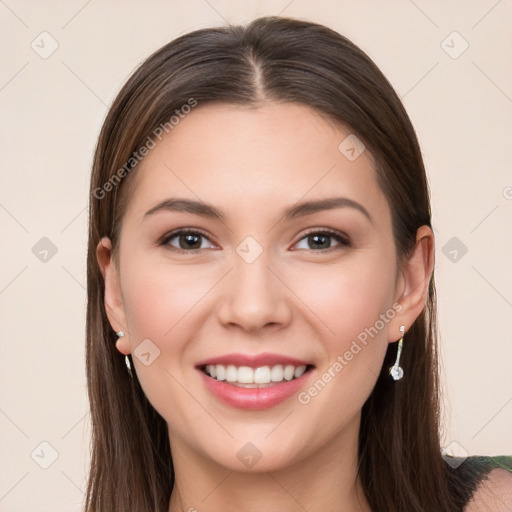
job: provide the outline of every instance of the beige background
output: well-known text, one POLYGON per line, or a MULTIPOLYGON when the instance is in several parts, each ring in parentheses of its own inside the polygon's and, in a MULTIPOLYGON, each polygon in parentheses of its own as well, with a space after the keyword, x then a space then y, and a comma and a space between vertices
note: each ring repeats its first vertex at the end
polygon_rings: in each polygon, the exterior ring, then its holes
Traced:
POLYGON ((353 40, 375 60, 400 94, 416 128, 422 146, 431 185, 436 242, 437 279, 447 412, 445 444, 462 454, 512 454, 512 374, 511 369, 512 253, 512 122, 512 3, 508 1, 324 1, 286 0, 270 2, 214 0, 194 0, 189 2, 72 0, 47 2, 0 0, 1 63, 0 94, 2 151, 1 156, 0 219, 2 238, 0 277, 1 345, 0 442, 1 446, 0 511, 80 511, 88 462, 89 422, 85 385, 84 342, 85 269, 87 188, 94 144, 109 104, 136 65, 153 51, 180 34, 205 26, 246 22, 261 14, 281 14, 325 23, 353 40), (44 236, 51 240, 58 252, 45 254, 44 236), (58 47, 52 55, 44 55, 57 43, 58 47))

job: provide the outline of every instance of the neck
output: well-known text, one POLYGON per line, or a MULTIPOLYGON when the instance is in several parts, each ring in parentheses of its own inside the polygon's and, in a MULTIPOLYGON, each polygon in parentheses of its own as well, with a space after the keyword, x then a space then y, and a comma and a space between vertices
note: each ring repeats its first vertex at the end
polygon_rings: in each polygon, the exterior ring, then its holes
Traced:
POLYGON ((259 512, 263 510, 285 510, 289 512, 318 512, 328 510, 342 510, 346 512, 371 512, 357 476, 358 457, 357 452, 357 438, 360 418, 323 446, 293 465, 275 471, 265 472, 238 472, 222 466, 196 452, 184 443, 179 443, 171 436, 171 447, 176 478, 169 505, 169 512, 237 512, 241 510, 245 512, 259 512))

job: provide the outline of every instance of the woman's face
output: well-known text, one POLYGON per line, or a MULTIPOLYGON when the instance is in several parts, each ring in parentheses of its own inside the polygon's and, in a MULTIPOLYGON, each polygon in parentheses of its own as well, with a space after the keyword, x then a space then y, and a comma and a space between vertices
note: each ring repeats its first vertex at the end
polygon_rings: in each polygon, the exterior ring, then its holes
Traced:
POLYGON ((405 323, 397 303, 404 286, 397 272, 390 209, 376 181, 369 152, 355 146, 348 130, 335 127, 306 105, 270 104, 256 109, 220 104, 198 106, 152 149, 130 178, 134 182, 121 229, 118 266, 111 266, 106 275, 106 298, 114 327, 127 332, 117 348, 124 353, 132 353, 135 369, 149 401, 168 424, 173 458, 198 457, 236 471, 268 471, 289 466, 320 452, 339 454, 357 434, 361 409, 374 386, 389 342, 400 339, 399 326, 405 323), (300 207, 304 204, 336 198, 346 201, 332 208, 300 207), (241 387, 235 382, 219 381, 225 371, 227 380, 260 381, 263 387, 241 387), (214 378, 204 373, 204 364, 214 362, 214 378), (177 199, 190 202, 175 205, 177 199), (185 228, 193 233, 178 233, 185 228))

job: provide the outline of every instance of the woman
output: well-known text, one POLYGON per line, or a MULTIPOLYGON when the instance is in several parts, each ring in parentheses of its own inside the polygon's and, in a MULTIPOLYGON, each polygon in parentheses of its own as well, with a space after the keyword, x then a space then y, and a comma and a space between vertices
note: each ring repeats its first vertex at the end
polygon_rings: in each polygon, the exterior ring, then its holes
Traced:
POLYGON ((92 422, 92 457, 86 511, 336 511, 471 511, 505 506, 512 476, 487 457, 444 461, 439 436, 439 386, 437 373, 434 247, 427 180, 415 132, 397 95, 373 62, 355 45, 327 27, 293 19, 269 17, 241 26, 198 30, 180 37, 157 51, 139 67, 117 96, 100 133, 92 172, 88 266, 87 370, 92 422))

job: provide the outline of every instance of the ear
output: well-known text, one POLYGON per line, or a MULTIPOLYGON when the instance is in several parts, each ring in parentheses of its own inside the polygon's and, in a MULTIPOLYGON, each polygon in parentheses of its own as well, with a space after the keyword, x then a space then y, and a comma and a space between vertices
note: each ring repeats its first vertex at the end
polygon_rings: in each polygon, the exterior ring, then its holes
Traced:
POLYGON ((105 282, 105 290, 104 303, 107 316, 112 327, 115 332, 123 331, 126 335, 118 339, 116 343, 116 347, 122 354, 127 355, 131 352, 128 336, 126 317, 122 298, 119 275, 119 272, 112 257, 112 244, 108 237, 103 237, 97 246, 96 255, 99 266, 105 282))
POLYGON ((397 282, 395 300, 403 307, 393 321, 388 332, 389 342, 396 342, 400 337, 400 332, 399 327, 405 324, 405 333, 409 329, 416 319, 424 309, 428 295, 430 281, 434 266, 435 254, 435 249, 434 236, 430 227, 424 225, 417 230, 416 243, 413 252, 409 258, 405 263, 397 282))

